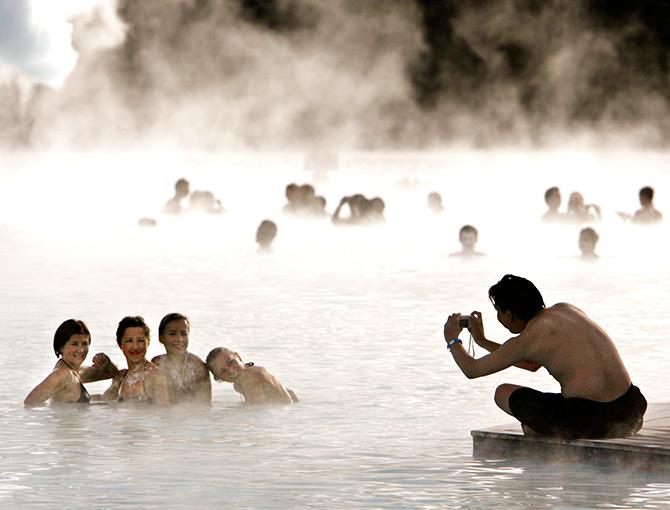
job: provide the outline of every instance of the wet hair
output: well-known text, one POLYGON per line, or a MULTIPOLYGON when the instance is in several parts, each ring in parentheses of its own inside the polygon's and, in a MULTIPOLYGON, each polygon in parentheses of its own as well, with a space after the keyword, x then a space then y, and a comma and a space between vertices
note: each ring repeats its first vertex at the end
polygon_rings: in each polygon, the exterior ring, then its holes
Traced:
POLYGON ((59 357, 62 353, 62 349, 69 339, 76 334, 88 335, 90 343, 91 336, 89 330, 83 321, 74 319, 69 319, 60 324, 54 335, 53 344, 53 348, 56 356, 59 357))
POLYGON ((262 245, 265 244, 269 244, 273 241, 277 234, 277 225, 273 221, 265 219, 267 220, 263 220, 257 229, 256 234, 256 242, 262 245))
POLYGON ((500 310, 504 312, 509 311, 517 318, 527 322, 545 308, 543 299, 539 291, 533 283, 526 279, 515 275, 507 274, 498 282, 490 288, 488 293, 490 301, 500 310))
POLYGON ((209 369, 210 364, 214 361, 214 359, 223 353, 229 354, 236 357, 242 362, 241 356, 236 352, 224 347, 216 347, 209 352, 206 358, 205 362, 209 369))
POLYGON ((559 193, 559 188, 554 186, 549 188, 545 191, 544 198, 546 203, 547 202, 548 203, 551 196, 557 193, 559 193))
POLYGON ((144 329, 145 334, 149 339, 150 335, 150 330, 143 317, 139 316, 127 316, 122 319, 119 323, 116 332, 116 338, 119 348, 122 344, 122 338, 124 333, 127 328, 134 327, 140 327, 144 329))
POLYGON ((478 239, 478 233, 477 229, 473 226, 468 224, 461 227, 459 231, 459 239, 461 239, 462 235, 466 233, 474 233, 476 239, 477 237, 478 239))
POLYGON ((651 202, 653 200, 654 192, 653 188, 647 186, 640 189, 639 194, 640 197, 644 197, 645 198, 651 202))
POLYGON ((384 200, 380 197, 375 197, 370 200, 369 201, 369 209, 375 213, 382 214, 385 208, 385 204, 384 200))
POLYGON ((442 199, 440 194, 437 192, 430 192, 427 197, 427 199, 429 203, 431 202, 442 203, 442 199))
POLYGON ((599 236, 597 232, 592 228, 588 227, 583 229, 580 232, 580 237, 582 236, 586 236, 590 237, 591 240, 594 245, 599 241, 599 236))
POLYGON ((180 313, 174 312, 175 313, 170 313, 164 316, 160 321, 158 331, 159 337, 163 336, 166 328, 169 323, 176 320, 185 320, 190 327, 190 320, 184 315, 180 313))
POLYGON ((289 183, 285 188, 285 193, 287 197, 288 198, 290 194, 292 194, 296 192, 298 188, 298 185, 295 183, 289 183))

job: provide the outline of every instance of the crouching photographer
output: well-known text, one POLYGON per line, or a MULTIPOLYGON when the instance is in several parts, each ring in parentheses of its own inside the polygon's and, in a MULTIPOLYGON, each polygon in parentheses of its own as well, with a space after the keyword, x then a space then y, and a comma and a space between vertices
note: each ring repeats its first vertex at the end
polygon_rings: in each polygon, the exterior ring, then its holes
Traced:
POLYGON ((504 411, 519 420, 525 433, 573 439, 586 438, 624 437, 639 431, 648 404, 639 389, 633 385, 614 344, 607 334, 580 309, 568 303, 559 303, 547 308, 538 289, 527 279, 508 274, 489 289, 489 298, 497 313, 498 322, 515 335, 502 344, 485 338, 481 312, 473 311, 469 317, 458 313, 451 314, 444 326, 444 338, 454 360, 466 377, 475 378, 498 372, 512 366, 533 371, 544 366, 560 385, 561 393, 545 393, 515 384, 502 384, 495 391, 495 402, 504 411), (475 343, 487 351, 487 355, 477 359, 468 353, 459 337, 465 327, 469 330, 475 343))

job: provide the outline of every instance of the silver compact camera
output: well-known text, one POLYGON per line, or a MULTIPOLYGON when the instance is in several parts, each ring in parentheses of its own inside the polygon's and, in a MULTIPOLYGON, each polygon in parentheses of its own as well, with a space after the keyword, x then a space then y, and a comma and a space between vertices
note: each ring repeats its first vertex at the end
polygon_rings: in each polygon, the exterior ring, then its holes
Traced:
POLYGON ((459 326, 462 328, 469 328, 471 316, 469 315, 461 315, 459 322, 459 326))

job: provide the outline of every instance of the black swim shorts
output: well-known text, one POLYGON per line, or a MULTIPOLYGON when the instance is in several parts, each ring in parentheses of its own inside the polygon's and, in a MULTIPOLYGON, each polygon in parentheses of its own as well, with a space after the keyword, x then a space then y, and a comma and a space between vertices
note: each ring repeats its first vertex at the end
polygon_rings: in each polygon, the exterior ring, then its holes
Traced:
POLYGON ((529 388, 519 388, 509 396, 509 406, 513 414, 520 422, 539 434, 568 439, 588 438, 593 439, 629 436, 641 428, 647 406, 647 402, 637 386, 632 385, 622 396, 610 402, 600 402, 579 398, 567 398, 555 393, 545 393, 529 388))

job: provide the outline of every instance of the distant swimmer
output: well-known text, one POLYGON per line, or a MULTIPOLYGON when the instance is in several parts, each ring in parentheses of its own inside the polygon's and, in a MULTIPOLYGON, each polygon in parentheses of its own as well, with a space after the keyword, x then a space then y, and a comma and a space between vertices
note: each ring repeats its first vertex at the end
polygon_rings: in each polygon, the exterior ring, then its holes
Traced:
POLYGON ((349 196, 344 196, 339 203, 331 218, 332 222, 337 225, 363 225, 384 222, 384 217, 385 203, 381 197, 375 197, 369 200, 363 194, 356 194, 349 196), (342 216, 342 210, 345 205, 349 207, 349 216, 342 216))
POLYGON ((559 210, 562 200, 559 188, 557 187, 552 187, 547 189, 544 196, 545 202, 547 204, 548 210, 542 215, 542 221, 546 223, 563 221, 565 217, 559 210))
POLYGON ((441 213, 444 209, 442 201, 442 198, 440 194, 436 192, 430 192, 427 197, 427 204, 429 209, 435 214, 441 213))
POLYGON ((42 405, 48 402, 55 403, 89 403, 91 397, 83 383, 112 378, 118 373, 118 369, 104 353, 98 353, 93 358, 93 365, 89 367, 81 367, 88 354, 91 339, 91 335, 85 323, 81 320, 69 319, 62 323, 56 330, 53 341, 53 348, 58 360, 52 372, 28 394, 24 401, 26 407, 42 405))
POLYGON ((269 220, 263 220, 257 229, 256 234, 256 241, 259 246, 259 250, 265 252, 269 251, 271 249, 271 245, 276 236, 278 231, 277 226, 273 221, 269 220))
POLYGON ((331 218, 332 222, 337 225, 356 225, 362 223, 364 216, 367 211, 367 199, 361 194, 357 194, 355 195, 342 197, 331 218), (342 210, 344 206, 348 206, 349 212, 348 216, 342 216, 342 210))
POLYGON ((385 221, 384 214, 385 208, 385 204, 384 200, 380 197, 373 197, 369 202, 367 210, 366 219, 367 223, 380 223, 385 221))
POLYGON ((189 195, 190 186, 189 182, 185 179, 181 178, 175 182, 175 193, 174 197, 169 200, 165 205, 163 209, 163 213, 168 214, 177 214, 181 213, 183 209, 181 203, 184 198, 189 195))
POLYGON ((322 217, 327 215, 325 210, 326 202, 325 198, 317 195, 313 186, 309 184, 298 185, 293 183, 286 186, 285 193, 287 201, 283 208, 283 212, 289 214, 316 217, 322 217))
POLYGON ((143 217, 138 220, 138 225, 142 227, 155 227, 157 226, 157 222, 155 219, 147 217, 143 217))
POLYGON ((188 211, 192 212, 210 214, 219 214, 227 212, 223 207, 221 201, 215 197, 211 191, 199 191, 197 190, 192 192, 189 198, 189 206, 188 211))
POLYGON ((653 206, 654 189, 650 187, 644 187, 639 190, 639 200, 641 207, 632 215, 618 211, 618 215, 625 221, 632 221, 632 223, 642 225, 656 224, 662 222, 662 214, 653 206))
POLYGON ((464 225, 459 231, 459 241, 461 244, 461 250, 450 254, 449 257, 469 257, 484 256, 485 254, 481 252, 477 252, 475 249, 476 244, 478 241, 478 231, 473 225, 464 225))
POLYGON ((250 404, 287 404, 299 401, 294 393, 283 386, 281 382, 264 368, 256 366, 252 363, 244 363, 238 353, 223 347, 218 347, 210 351, 206 359, 207 365, 215 380, 221 382, 232 382, 235 390, 242 395, 245 403, 250 404))
POLYGON ((200 403, 211 403, 211 384, 209 372, 205 363, 197 356, 188 352, 190 329, 190 322, 187 317, 179 313, 171 313, 163 317, 159 325, 159 341, 165 346, 166 354, 155 357, 150 361, 163 370, 167 376, 169 393, 171 403, 191 402, 200 403))
POLYGON ((595 247, 599 240, 599 235, 593 228, 588 227, 581 230, 579 234, 579 248, 581 252, 581 258, 585 260, 594 260, 598 258, 598 256, 595 252, 595 247))
POLYGON ((166 405, 170 403, 169 389, 167 376, 161 368, 146 359, 147 350, 150 340, 150 330, 143 318, 139 316, 127 316, 120 321, 116 333, 116 340, 127 361, 128 369, 120 370, 114 379, 112 384, 103 395, 103 400, 116 400, 120 402, 126 402, 144 404, 166 405))
POLYGON ((580 224, 581 223, 597 222, 601 220, 601 211, 599 206, 595 204, 585 204, 582 194, 578 192, 572 192, 569 198, 567 212, 565 216, 565 220, 570 223, 580 224))
POLYGON ((285 195, 287 202, 283 208, 283 213, 293 214, 299 212, 300 206, 299 200, 298 185, 295 183, 291 183, 286 186, 285 191, 285 195))
POLYGON ((559 303, 547 308, 539 291, 530 280, 508 274, 488 290, 489 297, 497 313, 497 320, 515 336, 501 344, 485 338, 481 312, 473 311, 467 318, 458 313, 451 314, 444 326, 444 338, 455 362, 468 379, 494 374, 511 366, 533 371, 543 367, 560 383, 561 393, 544 393, 530 388, 512 384, 501 384, 495 391, 495 402, 504 411, 519 420, 525 433, 569 439, 623 437, 633 434, 641 428, 648 403, 638 388, 634 386, 614 344, 607 334, 580 309, 568 303, 559 303), (483 357, 475 358, 469 354, 458 337, 466 323, 475 343, 490 352, 483 357))

